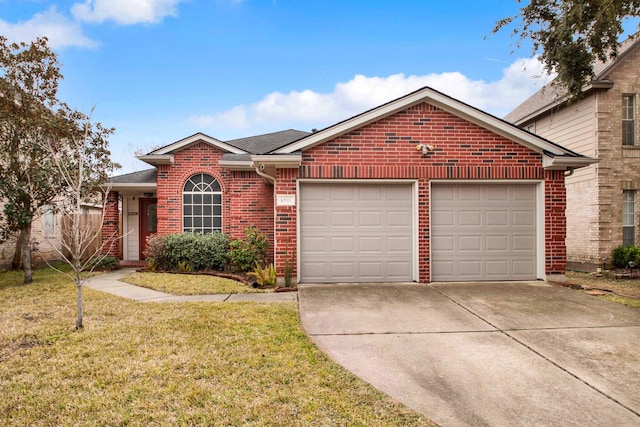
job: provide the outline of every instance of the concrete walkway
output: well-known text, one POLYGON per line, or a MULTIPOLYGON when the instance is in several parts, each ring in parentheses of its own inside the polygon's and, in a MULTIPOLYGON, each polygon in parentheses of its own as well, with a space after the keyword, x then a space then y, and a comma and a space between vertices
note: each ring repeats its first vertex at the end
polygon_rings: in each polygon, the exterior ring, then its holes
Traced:
POLYGON ((197 295, 183 296, 173 295, 126 283, 120 280, 136 271, 135 269, 129 268, 121 269, 91 277, 86 281, 84 286, 88 288, 105 292, 122 297, 142 302, 297 302, 297 292, 282 292, 239 294, 225 294, 197 295))
POLYGON ((389 395, 420 412, 442 426, 640 426, 640 311, 602 300, 577 291, 540 282, 511 282, 505 283, 373 284, 313 285, 299 287, 300 311, 303 328, 315 343, 335 361, 389 395))

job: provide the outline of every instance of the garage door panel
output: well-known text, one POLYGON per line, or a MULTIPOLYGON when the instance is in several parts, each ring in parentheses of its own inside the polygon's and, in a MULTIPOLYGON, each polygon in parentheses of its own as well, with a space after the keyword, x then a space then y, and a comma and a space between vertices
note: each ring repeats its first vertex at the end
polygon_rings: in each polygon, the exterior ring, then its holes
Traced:
POLYGON ((353 237, 340 237, 329 237, 330 245, 330 249, 332 253, 337 254, 345 255, 346 254, 354 254, 356 246, 353 237))
POLYGON ((485 265, 487 277, 497 279, 503 279, 508 276, 509 269, 507 260, 494 260, 492 261, 487 261, 485 265))
POLYGON ((512 251, 526 251, 534 254, 536 249, 535 244, 535 239, 531 236, 521 236, 515 235, 517 236, 512 236, 512 251))
POLYGON ((537 234, 536 213, 537 193, 535 184, 493 184, 489 183, 457 184, 436 183, 431 186, 431 268, 433 281, 487 280, 532 280, 536 278, 537 234))
POLYGON ((509 199, 509 193, 506 187, 493 186, 486 188, 486 200, 492 202, 507 202, 509 199))
POLYGON ((329 226, 332 227, 353 227, 356 223, 354 216, 354 211, 335 211, 331 212, 329 226))
POLYGON ((329 196, 329 200, 333 202, 340 202, 342 201, 351 203, 354 199, 354 189, 349 186, 343 186, 338 188, 331 188, 329 192, 328 191, 329 196))
POLYGON ((477 202, 481 199, 481 195, 471 187, 459 187, 457 194, 459 202, 477 202))
POLYGON ((454 217, 455 213, 452 209, 450 210, 443 210, 436 211, 432 211, 431 215, 432 219, 432 222, 438 223, 442 227, 449 226, 453 226, 455 222, 454 217))
POLYGON ((411 247, 411 238, 407 236, 390 236, 386 238, 386 252, 391 255, 395 255, 406 256, 409 260, 412 252, 411 247))
POLYGON ((509 227, 509 219, 508 212, 502 211, 486 211, 485 216, 486 220, 485 221, 486 226, 493 227, 509 227))
POLYGON ((319 236, 317 237, 305 237, 301 243, 305 246, 306 250, 311 254, 318 253, 322 253, 326 252, 329 248, 328 243, 329 239, 324 236, 319 236))
POLYGON ((363 237, 358 237, 358 246, 360 253, 370 255, 375 254, 380 256, 383 252, 383 239, 379 236, 367 236, 363 237))
POLYGON ((386 217, 386 227, 400 227, 404 228, 411 227, 412 221, 412 213, 406 210, 400 211, 391 210, 387 212, 386 217))
POLYGON ((459 268, 458 274, 464 278, 477 277, 481 275, 482 269, 482 265, 480 261, 476 260, 460 260, 458 263, 458 270, 459 268))
POLYGON ((535 226, 535 212, 527 211, 512 211, 512 225, 515 227, 530 227, 535 226))
POLYGON ((513 271, 514 275, 519 276, 527 277, 535 273, 535 264, 529 260, 517 260, 513 262, 513 271))
POLYGON ((356 189, 357 193, 357 202, 379 202, 383 201, 383 189, 379 187, 373 186, 362 186, 356 189))
POLYGON ((458 224, 456 225, 463 227, 467 226, 476 227, 480 226, 482 223, 482 213, 478 210, 462 210, 457 214, 459 215, 458 220, 458 224))
POLYGON ((510 239, 509 235, 493 235, 485 237, 485 250, 492 252, 504 252, 509 250, 509 243, 510 239))
POLYGON ((412 185, 357 183, 301 183, 300 188, 300 273, 302 282, 362 282, 413 281, 414 244, 413 219, 413 194, 412 185), (323 235, 331 244, 322 246, 309 238, 323 235), (314 216, 324 216, 326 225, 322 228, 323 221, 314 216), (320 264, 324 265, 324 271, 317 270, 320 264))
POLYGON ((477 251, 481 250, 482 246, 481 241, 483 237, 476 235, 463 235, 458 237, 458 249, 460 252, 471 251, 477 251))

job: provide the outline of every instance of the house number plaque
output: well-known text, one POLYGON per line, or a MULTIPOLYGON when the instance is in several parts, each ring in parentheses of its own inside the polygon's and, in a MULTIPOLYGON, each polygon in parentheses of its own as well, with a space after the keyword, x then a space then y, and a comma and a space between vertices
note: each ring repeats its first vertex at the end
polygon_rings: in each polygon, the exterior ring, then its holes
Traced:
POLYGON ((293 195, 277 195, 276 198, 276 202, 277 206, 295 206, 295 195, 291 194, 293 195))

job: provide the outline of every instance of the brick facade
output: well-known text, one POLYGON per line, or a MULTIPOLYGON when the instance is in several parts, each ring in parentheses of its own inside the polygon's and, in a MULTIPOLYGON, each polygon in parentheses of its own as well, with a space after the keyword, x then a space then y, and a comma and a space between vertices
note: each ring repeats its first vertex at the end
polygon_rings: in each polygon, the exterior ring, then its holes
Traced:
POLYGON ((264 179, 252 171, 230 171, 219 166, 218 162, 224 153, 216 147, 200 142, 175 153, 173 164, 158 166, 157 184, 158 214, 158 234, 182 233, 182 191, 185 183, 193 174, 204 173, 211 175, 219 182, 222 192, 222 232, 232 239, 245 237, 243 230, 249 226, 255 226, 273 242, 274 235, 273 187, 264 182, 264 179))
POLYGON ((104 214, 101 237, 102 235, 102 241, 103 253, 122 259, 122 254, 120 226, 120 218, 119 193, 111 190, 107 196, 106 204, 104 208, 104 214))
MULTIPOLYGON (((276 194, 296 194, 296 179, 414 179, 418 181, 418 234, 419 250, 418 259, 419 281, 428 283, 430 275, 429 252, 429 181, 433 179, 478 180, 545 180, 546 199, 545 218, 547 224, 546 235, 546 274, 563 274, 565 266, 564 225, 565 194, 563 172, 544 172, 541 155, 494 133, 430 105, 423 103, 305 151, 302 157, 302 164, 298 170, 279 169, 276 181, 276 194), (418 143, 434 145, 434 151, 424 156, 415 149, 418 143)), ((292 207, 276 207, 276 268, 281 272, 287 251, 296 240, 296 209, 292 207)))
MULTIPOLYGON (((389 104, 367 112, 318 133, 292 139, 282 145, 280 149, 253 157, 248 153, 238 155, 235 148, 200 133, 146 156, 157 167, 154 187, 139 187, 156 190, 158 234, 182 232, 182 193, 185 181, 195 174, 205 173, 214 177, 221 186, 223 211, 222 232, 233 238, 243 237, 245 227, 256 226, 272 241, 271 256, 281 277, 287 260, 297 267, 299 180, 410 181, 415 183, 417 202, 416 227, 417 249, 415 270, 419 281, 428 282, 431 276, 430 243, 430 185, 433 180, 440 181, 538 184, 538 189, 545 192, 537 211, 544 215, 537 222, 544 227, 537 236, 544 236, 544 253, 540 253, 536 276, 564 273, 566 261, 566 209, 565 170, 544 170, 543 162, 551 162, 554 168, 563 169, 563 165, 552 163, 565 155, 578 164, 583 161, 580 157, 478 111, 449 99, 444 99, 427 87, 419 92, 419 101, 405 101, 416 93, 399 99, 399 105, 385 111, 389 104), (297 203, 293 206, 278 205, 273 201, 275 196, 294 196, 297 203), (266 166, 264 172, 275 178, 275 183, 270 183, 252 168, 266 166), (431 146, 427 153, 415 148, 421 144, 431 146), (553 155, 543 159, 543 150, 548 150, 553 155), (436 105, 452 106, 453 113, 436 105), (466 111, 457 115, 457 107, 466 111)), ((109 206, 106 226, 111 227, 118 223, 108 219, 117 215, 117 192, 110 197, 116 201, 115 210, 109 206)))

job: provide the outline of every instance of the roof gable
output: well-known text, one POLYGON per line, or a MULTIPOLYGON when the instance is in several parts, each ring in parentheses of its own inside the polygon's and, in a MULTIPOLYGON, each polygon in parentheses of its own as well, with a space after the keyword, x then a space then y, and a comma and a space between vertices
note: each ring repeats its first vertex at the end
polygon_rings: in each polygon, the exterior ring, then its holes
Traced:
POLYGON ((561 156, 584 157, 567 149, 476 108, 448 96, 429 87, 425 87, 416 91, 329 127, 308 136, 271 152, 273 154, 285 154, 305 150, 340 136, 421 103, 427 103, 515 142, 537 152, 548 154, 554 157, 561 156))
POLYGON ((172 154, 193 144, 200 142, 206 143, 216 147, 226 152, 237 154, 245 153, 245 151, 239 148, 224 142, 200 132, 150 152, 146 155, 163 155, 172 154))
MULTIPOLYGON (((556 79, 539 90, 515 108, 515 109, 505 116, 505 120, 520 125, 547 112, 552 109, 566 102, 568 94, 566 88, 556 84, 556 79)), ((617 58, 610 58, 604 62, 598 61, 593 65, 594 77, 591 84, 582 89, 583 93, 586 94, 595 89, 608 89, 613 86, 613 82, 609 79, 613 71, 620 66, 631 53, 637 51, 640 47, 640 38, 630 38, 621 43, 617 58)))

